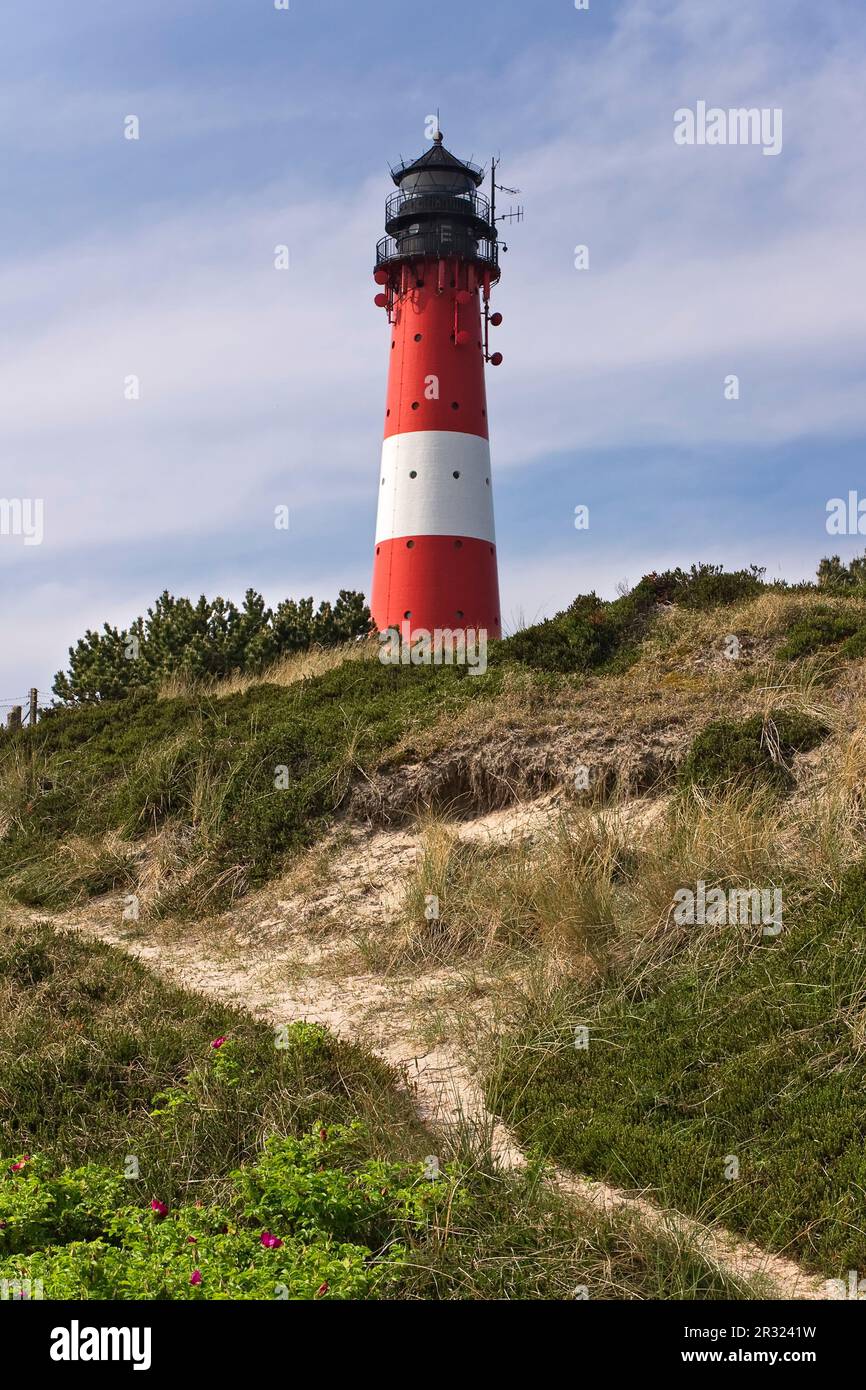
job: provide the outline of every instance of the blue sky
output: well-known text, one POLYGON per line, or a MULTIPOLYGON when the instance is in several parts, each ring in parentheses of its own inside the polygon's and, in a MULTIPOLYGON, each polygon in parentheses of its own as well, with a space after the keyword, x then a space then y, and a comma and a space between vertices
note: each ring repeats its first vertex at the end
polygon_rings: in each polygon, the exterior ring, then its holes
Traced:
POLYGON ((809 576, 824 553, 857 554, 866 541, 825 534, 826 500, 865 486, 866 273, 864 269, 866 9, 856 0, 591 0, 588 12, 569 1, 415 6, 393 0, 293 0, 287 13, 268 0, 149 0, 141 6, 82 0, 75 7, 8 0, 0 24, 0 200, 0 498, 43 497, 46 535, 39 547, 0 534, 0 701, 49 684, 73 640, 106 619, 123 626, 166 587, 176 593, 334 596, 340 587, 369 589, 387 354, 384 316, 374 308, 371 269, 391 162, 425 148, 425 118, 439 107, 447 145, 481 162, 500 151, 504 182, 519 186, 527 220, 506 233, 497 343, 506 360, 488 379, 503 617, 512 624, 553 612, 591 587, 606 596, 650 570, 700 559, 766 565, 770 575, 809 576), (776 158, 753 146, 685 147, 673 143, 674 111, 697 104, 782 108, 784 148, 776 158), (289 533, 273 529, 276 504, 291 508, 289 533), (274 270, 274 245, 290 246, 291 269, 274 270), (575 505, 590 506, 590 530, 574 530, 575 505), (124 400, 124 377, 140 377, 141 400, 124 400), (590 247, 590 270, 574 269, 575 245, 590 247), (740 400, 724 400, 724 378, 739 375, 740 400), (140 140, 122 138, 128 114, 140 119, 140 140))

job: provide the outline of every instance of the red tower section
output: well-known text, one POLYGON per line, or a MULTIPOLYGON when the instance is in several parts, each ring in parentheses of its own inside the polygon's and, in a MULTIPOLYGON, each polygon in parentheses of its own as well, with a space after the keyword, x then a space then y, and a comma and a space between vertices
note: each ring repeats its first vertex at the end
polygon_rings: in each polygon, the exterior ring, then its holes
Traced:
POLYGON ((487 199, 476 192, 482 171, 450 155, 439 134, 427 154, 393 172, 398 190, 386 204, 386 237, 378 245, 375 278, 383 288, 375 301, 387 310, 390 329, 390 363, 379 490, 371 612, 379 631, 484 629, 491 638, 501 634, 484 365, 502 358, 487 354, 487 324, 490 288, 499 276, 495 225, 487 199))

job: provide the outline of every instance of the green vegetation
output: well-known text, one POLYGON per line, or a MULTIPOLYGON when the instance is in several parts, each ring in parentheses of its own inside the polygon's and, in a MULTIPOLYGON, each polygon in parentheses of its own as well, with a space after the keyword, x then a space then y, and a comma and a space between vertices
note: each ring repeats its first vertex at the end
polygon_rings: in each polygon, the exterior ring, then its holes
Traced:
POLYGON ((669 926, 668 945, 634 961, 621 977, 582 991, 574 986, 558 1006, 559 1024, 535 1011, 511 1040, 490 1088, 490 1101, 533 1148, 574 1169, 625 1187, 650 1189, 659 1203, 722 1222, 772 1249, 783 1250, 830 1276, 866 1261, 862 1197, 866 1176, 862 1136, 862 1021, 866 1004, 866 872, 866 862, 848 870, 837 890, 789 902, 795 886, 788 884, 782 933, 764 938, 759 927, 693 927, 684 943, 669 926), (588 1047, 576 1046, 576 1026, 589 1028, 588 1047), (732 1157, 739 1161, 739 1178, 730 1177, 732 1157))
POLYGON ((326 828, 355 778, 371 768, 412 727, 445 712, 458 713, 469 701, 493 694, 501 681, 498 673, 469 677, 463 668, 389 666, 376 660, 348 662, 318 677, 286 687, 262 684, 219 700, 200 695, 161 700, 145 694, 50 714, 33 729, 0 743, 0 807, 10 825, 0 844, 0 876, 20 900, 34 906, 54 907, 129 882, 133 856, 143 836, 165 829, 177 830, 176 861, 166 879, 162 908, 177 910, 188 904, 218 906, 277 871, 292 851, 311 843, 326 828))
MULTIPOLYGON (((283 869, 292 855, 320 837, 363 776, 394 759, 394 749, 435 721, 459 724, 463 712, 480 700, 494 707, 507 671, 521 671, 540 686, 625 670, 634 663, 662 605, 677 604, 692 611, 746 599, 763 588, 758 569, 725 574, 718 567, 704 565, 645 577, 632 592, 610 603, 582 595, 564 613, 492 646, 488 673, 469 676, 464 668, 384 665, 374 657, 355 659, 287 685, 255 683, 232 694, 199 689, 161 700, 150 686, 120 699, 90 699, 82 685, 75 705, 50 711, 35 728, 0 739, 0 880, 18 900, 35 907, 56 908, 136 884, 143 852, 159 854, 158 891, 147 908, 158 913, 217 910, 283 869)), ((783 785, 790 751, 810 745, 802 730, 788 731, 785 715, 776 732, 755 726, 712 726, 693 751, 684 776, 701 785, 748 771, 783 785)), ((141 647, 150 675, 174 670, 180 636, 199 621, 191 607, 164 597, 153 611, 141 647)), ((229 639, 237 623, 224 622, 208 671, 231 670, 241 658, 229 639)), ((283 643, 308 641, 309 604, 304 621, 283 632, 283 643)), ((247 596, 248 633, 263 608, 247 596)), ((350 628, 364 610, 344 595, 350 628)), ((198 651, 191 628, 180 648, 198 651)), ((250 662, 262 630, 244 649, 250 662)))
POLYGON ((264 1133, 304 1134, 313 1124, 364 1122, 380 1154, 393 1126, 415 1134, 410 1103, 395 1092, 389 1070, 361 1050, 307 1025, 295 1025, 277 1047, 275 1033, 244 1013, 163 983, 125 953, 72 933, 58 933, 46 922, 23 930, 0 926, 0 1153, 41 1152, 72 1168, 94 1161, 122 1173, 126 1155, 136 1154, 149 1194, 173 1205, 190 1194, 218 1199, 225 1174, 255 1156, 264 1133), (216 1049, 210 1044, 225 1035, 230 1041, 216 1049))
POLYGON ((82 703, 121 698, 133 692, 158 686, 166 677, 180 675, 194 680, 213 681, 238 673, 260 673, 280 658, 316 645, 328 648, 369 633, 370 615, 362 594, 341 590, 335 603, 322 602, 315 612, 312 598, 282 601, 274 611, 267 607, 261 595, 249 589, 241 609, 220 597, 209 601, 203 594, 195 605, 187 598, 176 599, 165 590, 145 616, 136 618, 124 632, 104 623, 102 634, 89 629, 69 652, 69 672, 57 672, 52 691, 63 703, 82 703))
POLYGON ((858 590, 866 594, 866 555, 853 558, 847 565, 843 564, 838 555, 821 559, 818 567, 817 576, 819 588, 838 594, 851 594, 858 590))
POLYGON ((846 610, 838 611, 823 605, 818 605, 791 627, 784 642, 779 648, 777 654, 782 659, 795 660, 837 645, 842 658, 855 659, 866 654, 866 614, 846 610))
POLYGON ((15 1288, 40 1280, 45 1298, 133 1299, 498 1298, 744 1298, 755 1291, 718 1272, 687 1247, 571 1207, 546 1189, 535 1167, 513 1177, 496 1172, 478 1150, 434 1160, 437 1144, 415 1119, 408 1098, 381 1063, 316 1026, 302 1023, 274 1030, 242 1013, 164 984, 124 953, 45 926, 0 929, 0 1146, 7 1156, 0 1178, 0 1278, 15 1288))
MULTIPOLYGON (((250 588, 241 608, 222 598, 177 599, 165 591, 143 617, 137 617, 124 631, 105 623, 101 633, 90 630, 69 651, 69 670, 57 673, 52 691, 66 705, 121 699, 158 686, 175 675, 193 681, 216 682, 237 674, 261 675, 279 659, 313 647, 333 647, 370 633, 371 618, 362 594, 342 589, 334 605, 324 601, 315 612, 312 598, 284 601, 271 611, 260 594, 250 588)), ((500 643, 494 660, 523 663, 548 671, 567 672, 609 668, 614 659, 626 664, 656 605, 665 603, 705 609, 754 597, 765 587, 759 567, 726 574, 720 566, 704 564, 646 576, 629 595, 607 603, 593 593, 577 597, 567 610, 500 643)))
POLYGON ((753 567, 749 570, 725 573, 719 565, 699 564, 686 572, 681 569, 645 576, 633 590, 612 602, 604 602, 593 593, 577 597, 567 609, 546 621, 524 630, 502 643, 494 659, 518 662, 543 670, 560 672, 613 671, 624 669, 635 660, 639 644, 660 604, 675 604, 692 609, 706 609, 754 598, 764 587, 761 568, 753 567))
POLYGON ((52 1298, 182 1299, 187 1298, 259 1299, 368 1298, 396 1291, 411 1248, 432 1221, 441 1219, 452 1185, 447 1179, 426 1180, 422 1164, 352 1163, 359 1136, 356 1130, 338 1127, 302 1137, 270 1139, 257 1163, 231 1174, 223 1206, 186 1203, 173 1210, 157 1199, 147 1207, 130 1203, 132 1182, 94 1165, 53 1175, 45 1160, 23 1160, 10 1168, 0 1188, 0 1210, 4 1218, 3 1245, 14 1258, 4 1262, 2 1277, 20 1282, 40 1280, 52 1298))
POLYGON ((740 721, 720 720, 710 723, 696 738, 680 769, 680 782, 683 787, 695 786, 708 790, 727 790, 739 784, 756 788, 765 787, 781 793, 790 790, 794 781, 788 763, 793 754, 808 751, 822 741, 829 732, 827 725, 814 717, 795 711, 773 711, 765 718, 759 715, 740 721))

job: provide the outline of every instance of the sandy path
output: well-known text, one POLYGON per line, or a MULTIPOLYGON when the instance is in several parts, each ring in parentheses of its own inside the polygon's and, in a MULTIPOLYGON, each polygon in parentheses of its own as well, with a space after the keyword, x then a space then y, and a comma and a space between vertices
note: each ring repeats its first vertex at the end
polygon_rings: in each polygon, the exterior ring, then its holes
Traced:
MULTIPOLYGON (((419 1117, 435 1131, 469 1125, 484 1137, 501 1167, 522 1167, 525 1157, 511 1133, 487 1109, 482 1092, 455 1043, 446 1037, 426 1046, 420 1039, 424 1017, 461 979, 453 966, 405 976, 347 969, 340 957, 346 934, 332 929, 335 917, 358 926, 388 916, 418 853, 418 839, 410 831, 353 831, 327 870, 299 890, 290 880, 250 897, 231 917, 204 931, 192 926, 169 938, 146 925, 122 921, 122 899, 103 899, 85 911, 57 916, 56 925, 83 932, 126 951, 185 988, 211 995, 277 1024, 303 1020, 321 1023, 336 1033, 363 1043, 398 1070, 410 1088, 419 1117)), ((560 1191, 595 1209, 628 1214, 655 1230, 690 1241, 707 1259, 741 1277, 769 1279, 780 1298, 821 1299, 833 1297, 833 1284, 803 1272, 796 1264, 725 1232, 600 1182, 555 1170, 553 1178, 560 1191)), ((548 824, 555 805, 547 798, 540 802, 496 812, 455 828, 467 839, 531 834, 548 824)))
MULTIPOLYGON (((445 1044, 422 1052, 397 1022, 407 1017, 406 996, 398 984, 361 976, 319 988, 314 980, 301 987, 282 989, 267 978, 273 973, 271 960, 253 960, 244 965, 201 954, 192 947, 130 939, 124 931, 90 919, 66 924, 125 950, 179 984, 242 1007, 277 1024, 303 1019, 324 1024, 339 1035, 361 1040, 402 1073, 412 1093, 419 1117, 433 1129, 468 1123, 488 1138, 497 1162, 504 1167, 520 1167, 525 1161, 521 1149, 507 1129, 488 1112, 480 1089, 455 1051, 445 1044), (377 1030, 371 1015, 381 1011, 381 1032, 378 1042, 371 1037, 377 1030), (367 1010, 351 1006, 363 998, 367 1010)), ((777 1288, 779 1298, 824 1299, 832 1297, 832 1284, 804 1272, 794 1263, 738 1238, 605 1184, 556 1170, 553 1177, 559 1189, 577 1200, 608 1213, 627 1212, 655 1230, 687 1239, 709 1260, 743 1278, 765 1277, 777 1288)))

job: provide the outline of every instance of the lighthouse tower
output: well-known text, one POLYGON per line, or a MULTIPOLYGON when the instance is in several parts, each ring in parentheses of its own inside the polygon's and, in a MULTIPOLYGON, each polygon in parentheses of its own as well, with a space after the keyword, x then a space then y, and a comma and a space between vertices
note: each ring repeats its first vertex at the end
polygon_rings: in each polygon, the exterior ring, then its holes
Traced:
POLYGON ((389 330, 389 372, 378 498, 371 614, 379 631, 484 629, 490 638, 501 634, 484 363, 500 364, 502 354, 488 352, 488 325, 501 323, 501 315, 489 313, 490 288, 499 278, 496 221, 487 198, 478 192, 483 170, 448 153, 440 132, 424 155, 391 171, 397 190, 387 198, 385 213, 386 236, 378 244, 374 277, 381 290, 375 302, 387 311, 389 330))

